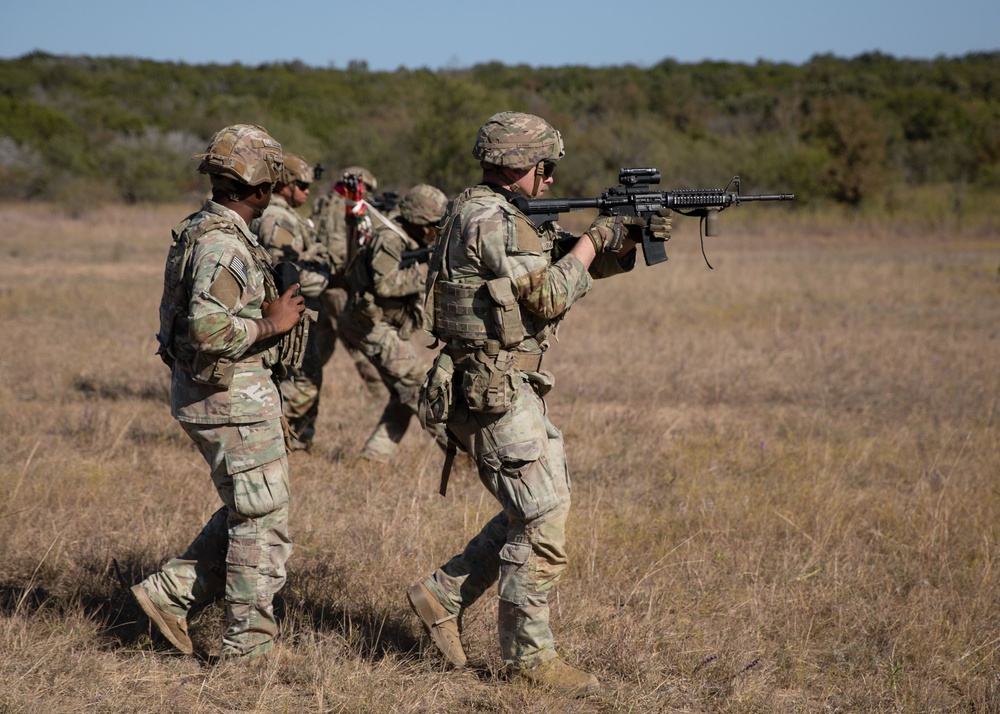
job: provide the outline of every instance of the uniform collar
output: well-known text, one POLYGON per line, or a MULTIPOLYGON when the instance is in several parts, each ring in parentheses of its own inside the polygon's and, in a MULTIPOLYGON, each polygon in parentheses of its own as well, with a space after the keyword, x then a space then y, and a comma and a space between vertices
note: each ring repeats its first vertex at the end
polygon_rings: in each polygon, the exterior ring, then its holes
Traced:
POLYGON ((482 185, 488 189, 504 197, 508 202, 513 203, 519 196, 514 192, 499 184, 491 183, 483 183, 482 185))

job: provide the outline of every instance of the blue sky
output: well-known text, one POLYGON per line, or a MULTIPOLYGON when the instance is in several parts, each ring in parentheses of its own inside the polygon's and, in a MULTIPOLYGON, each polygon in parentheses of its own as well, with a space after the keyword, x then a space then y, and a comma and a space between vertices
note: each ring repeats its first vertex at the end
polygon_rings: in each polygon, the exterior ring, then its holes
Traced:
POLYGON ((817 54, 830 53, 846 58, 872 50, 898 57, 929 58, 1000 49, 1000 0, 842 0, 816 3, 810 0, 664 1, 537 0, 532 3, 380 0, 371 3, 300 0, 268 3, 250 0, 241 4, 183 0, 153 4, 134 0, 32 0, 5 4, 0 23, 0 57, 13 58, 38 49, 57 55, 128 56, 196 64, 237 62, 251 66, 267 62, 299 60, 311 66, 344 68, 352 61, 365 61, 372 70, 407 68, 459 68, 490 61, 537 66, 654 64, 668 57, 686 63, 707 59, 751 63, 760 59, 800 64, 817 54))

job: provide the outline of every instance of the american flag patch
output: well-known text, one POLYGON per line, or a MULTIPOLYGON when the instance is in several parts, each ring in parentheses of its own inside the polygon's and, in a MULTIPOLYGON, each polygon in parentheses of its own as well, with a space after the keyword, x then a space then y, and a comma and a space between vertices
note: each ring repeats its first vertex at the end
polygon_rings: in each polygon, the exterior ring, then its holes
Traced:
POLYGON ((237 256, 233 256, 229 265, 229 269, 236 275, 241 278, 244 285, 248 283, 248 278, 245 265, 241 259, 237 256))

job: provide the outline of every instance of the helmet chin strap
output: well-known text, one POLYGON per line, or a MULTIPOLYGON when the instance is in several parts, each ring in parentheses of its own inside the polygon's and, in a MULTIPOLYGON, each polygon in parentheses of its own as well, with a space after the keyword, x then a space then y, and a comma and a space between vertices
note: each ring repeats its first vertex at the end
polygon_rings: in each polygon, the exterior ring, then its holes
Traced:
POLYGON ((240 198, 235 194, 231 194, 230 199, 242 204, 246 206, 252 210, 254 219, 263 216, 264 209, 249 202, 247 197, 240 198))
MULTIPOLYGON (((509 176, 506 177, 510 183, 506 186, 511 191, 527 199, 531 199, 537 197, 541 185, 544 179, 544 167, 542 162, 539 162, 534 169, 534 181, 532 190, 530 194, 521 187, 518 182, 520 178, 512 182, 509 176)), ((507 170, 505 167, 505 175, 507 170)))
POLYGON ((540 162, 535 166, 534 175, 534 180, 532 192, 532 197, 538 196, 539 189, 544 179, 544 162, 540 162))

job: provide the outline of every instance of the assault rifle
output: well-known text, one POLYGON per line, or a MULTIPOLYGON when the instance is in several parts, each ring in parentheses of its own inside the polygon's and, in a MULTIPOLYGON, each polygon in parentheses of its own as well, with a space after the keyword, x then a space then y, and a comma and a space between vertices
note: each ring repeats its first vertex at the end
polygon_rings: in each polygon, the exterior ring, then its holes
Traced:
POLYGON ((429 261, 434 251, 434 246, 426 246, 428 247, 417 248, 403 251, 399 265, 399 268, 403 269, 419 263, 425 263, 429 261))
MULTIPOLYGON (((597 198, 541 199, 516 198, 515 205, 538 224, 557 219, 558 214, 576 210, 596 208, 605 215, 637 216, 646 220, 664 207, 682 215, 700 217, 703 222, 705 235, 713 237, 718 235, 718 213, 727 207, 753 201, 785 201, 794 199, 794 194, 745 195, 740 193, 740 179, 735 175, 724 189, 709 189, 654 191, 650 189, 651 185, 660 183, 660 172, 654 168, 621 168, 619 175, 619 186, 609 188, 597 198)), ((645 227, 642 232, 643 253, 647 266, 667 261, 665 241, 655 240, 645 227)))

